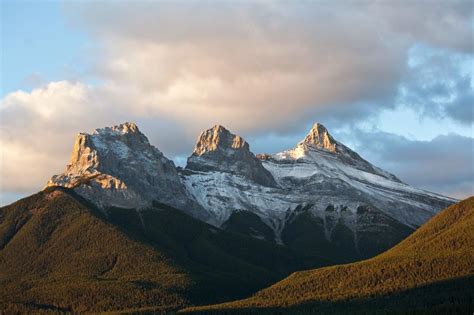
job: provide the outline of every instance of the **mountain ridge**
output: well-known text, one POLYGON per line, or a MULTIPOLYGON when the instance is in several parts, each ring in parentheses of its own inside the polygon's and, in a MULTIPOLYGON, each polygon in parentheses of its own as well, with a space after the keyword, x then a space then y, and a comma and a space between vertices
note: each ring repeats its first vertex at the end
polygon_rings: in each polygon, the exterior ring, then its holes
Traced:
MULTIPOLYGON (((299 215, 295 209, 306 208, 309 212, 309 220, 315 222, 314 229, 323 231, 317 235, 331 241, 331 232, 339 221, 350 230, 352 242, 356 244, 354 248, 357 252, 358 239, 366 239, 358 235, 368 232, 367 225, 361 225, 362 215, 358 209, 370 209, 370 213, 384 222, 387 215, 412 230, 422 224, 437 211, 454 202, 454 200, 415 189, 402 182, 394 175, 372 165, 356 153, 334 139, 323 125, 316 123, 305 138, 292 149, 271 155, 267 154, 256 155, 264 168, 270 172, 278 185, 271 187, 263 186, 238 174, 203 168, 198 173, 186 168, 182 174, 183 182, 196 201, 211 212, 211 224, 233 228, 230 222, 235 223, 233 216, 238 211, 251 213, 257 216, 246 224, 261 226, 261 221, 273 230, 275 242, 284 243, 284 234, 290 223, 287 218, 299 215), (335 209, 331 213, 325 209, 335 209)), ((269 238, 267 228, 262 228, 258 233, 252 232, 258 237, 269 238)), ((398 233, 394 230, 388 234, 395 233, 388 238, 401 240, 400 236, 394 237, 398 233)), ((387 240, 384 250, 395 243, 387 240)), ((408 235, 404 226, 400 235, 408 235)), ((251 215, 245 215, 250 220, 251 215)))
POLYGON ((317 247, 325 247, 336 256, 340 243, 351 244, 347 251, 355 253, 360 257, 369 257, 392 246, 440 210, 455 200, 425 192, 403 183, 395 176, 372 165, 346 146, 334 139, 322 124, 316 123, 305 138, 293 149, 259 158, 251 152, 249 144, 241 137, 232 133, 223 126, 217 125, 201 133, 184 169, 179 169, 155 147, 151 144, 134 123, 126 123, 117 126, 98 129, 91 134, 81 133, 76 140, 71 160, 63 174, 54 176, 46 186, 61 186, 71 188, 107 213, 113 208, 145 208, 155 201, 182 209, 192 216, 218 228, 239 231, 248 235, 282 244, 290 244, 302 248, 309 246, 313 256, 322 256, 317 247), (308 227, 304 233, 299 232, 296 221, 308 227), (370 244, 370 238, 379 235, 377 243, 370 244))

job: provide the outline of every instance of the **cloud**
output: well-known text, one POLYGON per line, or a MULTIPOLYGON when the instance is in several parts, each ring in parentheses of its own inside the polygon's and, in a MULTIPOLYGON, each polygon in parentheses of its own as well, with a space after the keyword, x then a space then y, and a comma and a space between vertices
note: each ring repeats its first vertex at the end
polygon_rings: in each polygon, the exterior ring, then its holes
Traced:
POLYGON ((474 50, 472 41, 473 23, 473 7, 472 2, 464 0, 438 1, 433 2, 421 1, 414 1, 409 3, 401 1, 385 0, 371 2, 368 6, 369 14, 378 16, 387 22, 389 28, 408 37, 415 42, 439 48, 444 48, 461 53, 472 54, 474 50))
POLYGON ((412 59, 409 64, 401 83, 398 101, 401 105, 417 110, 423 116, 428 116, 441 118, 448 117, 457 121, 463 124, 471 125, 474 121, 473 103, 474 105, 474 79, 472 70, 474 63, 474 58, 472 55, 460 54, 455 54, 442 50, 435 50, 429 47, 420 45, 415 47, 411 50, 412 59))
POLYGON ((0 136, 0 145, 2 149, 1 167, 2 173, 1 189, 3 194, 6 191, 29 192, 33 189, 40 189, 45 183, 52 172, 62 170, 66 162, 65 158, 72 145, 74 135, 71 131, 77 132, 87 125, 87 115, 94 121, 93 108, 87 108, 89 96, 87 87, 81 84, 73 84, 66 82, 54 82, 42 88, 34 90, 30 93, 20 91, 9 94, 0 102, 0 115, 1 119, 0 136))
POLYGON ((429 141, 410 140, 402 136, 383 132, 371 132, 356 130, 350 136, 346 134, 346 138, 351 140, 355 148, 360 154, 373 163, 395 174, 403 181, 410 185, 456 198, 464 198, 474 195, 474 139, 454 134, 440 135, 429 141))
POLYGON ((79 82, 57 81, 28 92, 20 91, 8 94, 0 103, 0 145, 1 149, 0 168, 1 172, 0 185, 2 195, 8 194, 13 195, 30 193, 43 187, 51 175, 59 173, 64 169, 72 149, 75 135, 80 132, 91 132, 96 128, 113 125, 126 121, 137 121, 152 143, 159 143, 161 149, 168 153, 178 152, 186 147, 191 148, 194 136, 190 137, 185 129, 175 128, 174 123, 163 119, 155 118, 151 121, 139 110, 135 112, 134 107, 130 107, 131 99, 127 97, 123 98, 120 92, 109 86, 92 87, 79 82))
MULTIPOLYGON (((67 8, 76 26, 88 30, 89 34, 98 41, 101 55, 93 71, 107 82, 135 92, 136 96, 144 99, 142 111, 150 115, 187 122, 201 129, 216 122, 228 125, 241 132, 270 129, 285 132, 317 118, 321 120, 357 121, 396 105, 400 84, 404 80, 411 82, 407 60, 410 47, 419 43, 456 54, 472 54, 472 11, 467 1, 437 2, 429 6, 424 3, 409 4, 392 1, 349 1, 334 3, 280 3, 270 2, 242 3, 208 2, 164 3, 149 2, 133 3, 100 3, 72 4, 67 8)), ((455 118, 457 109, 450 107, 455 118)))

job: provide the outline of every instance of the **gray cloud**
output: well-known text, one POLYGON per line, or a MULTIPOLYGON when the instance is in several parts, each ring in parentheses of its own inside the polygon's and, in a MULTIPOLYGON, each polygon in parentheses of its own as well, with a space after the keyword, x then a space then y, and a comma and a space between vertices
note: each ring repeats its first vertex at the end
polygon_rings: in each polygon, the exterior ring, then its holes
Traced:
POLYGON ((350 135, 342 136, 350 141, 358 152, 367 159, 377 165, 395 174, 402 180, 416 187, 450 196, 457 198, 465 198, 474 194, 474 139, 453 134, 438 136, 430 141, 424 141, 410 140, 402 136, 381 132, 366 132, 357 129, 350 135))
POLYGON ((471 79, 466 78, 457 82, 456 83, 456 89, 457 91, 451 106, 447 106, 445 109, 446 113, 451 117, 456 120, 466 124, 472 124, 474 121, 474 88, 471 84, 471 79))
POLYGON ((438 51, 425 47, 420 47, 418 52, 413 54, 417 57, 406 71, 400 85, 401 92, 398 98, 398 102, 404 106, 408 106, 417 110, 423 115, 438 117, 449 117, 463 124, 471 124, 474 120, 473 110, 474 98, 474 85, 472 67, 473 67, 474 59, 471 55, 449 53, 445 51, 438 51))
POLYGON ((414 1, 410 2, 402 1, 383 0, 372 2, 369 6, 371 14, 374 14, 387 21, 391 28, 394 29, 417 42, 440 48, 446 48, 450 50, 465 53, 472 54, 474 49, 472 40, 473 22, 473 1, 463 0, 439 1, 414 1))

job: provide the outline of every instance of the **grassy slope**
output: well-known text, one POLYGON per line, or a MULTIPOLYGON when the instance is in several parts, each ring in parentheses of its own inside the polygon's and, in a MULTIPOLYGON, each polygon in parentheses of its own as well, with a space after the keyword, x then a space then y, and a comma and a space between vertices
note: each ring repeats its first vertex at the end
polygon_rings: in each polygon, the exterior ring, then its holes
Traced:
POLYGON ((0 209, 0 309, 8 311, 97 311, 153 309, 175 309, 201 302, 209 303, 242 297, 270 284, 289 273, 289 265, 294 267, 295 259, 287 254, 280 246, 230 233, 221 232, 174 209, 157 204, 155 209, 142 212, 141 219, 134 210, 113 211, 114 215, 106 220, 83 200, 66 190, 49 189, 0 209))
POLYGON ((197 308, 203 313, 210 313, 214 310, 231 313, 264 313, 293 312, 302 314, 320 311, 324 313, 342 313, 349 308, 353 312, 358 309, 363 313, 370 310, 392 311, 422 308, 446 312, 471 308, 474 297, 474 196, 442 211, 401 243, 383 254, 362 262, 298 272, 247 299, 223 304, 197 308))

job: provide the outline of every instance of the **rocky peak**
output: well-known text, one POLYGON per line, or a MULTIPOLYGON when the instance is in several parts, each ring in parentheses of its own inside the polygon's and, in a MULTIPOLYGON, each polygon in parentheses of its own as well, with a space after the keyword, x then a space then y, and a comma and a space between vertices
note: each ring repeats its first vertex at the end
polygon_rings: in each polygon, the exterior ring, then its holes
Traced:
POLYGON ((155 200, 184 210, 193 208, 193 204, 187 195, 184 187, 181 182, 177 171, 173 162, 165 157, 157 148, 150 144, 147 138, 134 123, 127 122, 116 126, 97 129, 92 133, 81 133, 77 135, 70 161, 63 174, 53 176, 46 186, 61 186, 74 189, 80 195, 102 208, 114 207, 141 208, 149 206, 155 200))
POLYGON ((298 144, 310 146, 319 149, 323 149, 334 153, 338 151, 338 144, 336 140, 331 136, 326 128, 321 124, 315 123, 309 133, 304 140, 298 144))
POLYGON ((223 126, 217 125, 200 134, 195 148, 192 154, 188 159, 186 168, 190 170, 201 171, 216 171, 230 173, 248 178, 257 183, 266 186, 275 186, 276 183, 271 174, 263 167, 261 163, 250 150, 248 143, 241 137, 233 134, 223 126))
POLYGON ((76 138, 67 171, 78 173, 112 167, 114 166, 106 164, 113 164, 118 160, 129 160, 135 156, 141 151, 148 155, 152 155, 160 159, 164 158, 162 153, 150 144, 146 136, 139 131, 138 127, 133 123, 128 122, 115 126, 96 129, 93 133, 79 133, 76 138))
POLYGON ((224 127, 220 125, 215 125, 214 127, 203 132, 200 135, 193 153, 195 155, 200 156, 208 152, 220 150, 222 151, 229 150, 244 150, 249 151, 249 146, 247 142, 243 140, 240 136, 232 134, 231 132, 224 127))
POLYGON ((297 161, 303 161, 317 165, 338 163, 342 163, 346 167, 350 167, 354 169, 360 170, 387 178, 393 181, 401 182, 396 176, 374 166, 348 147, 334 139, 323 125, 319 123, 315 123, 307 136, 292 149, 277 153, 270 156, 266 155, 259 155, 259 158, 263 161, 271 160, 285 163, 297 161))

